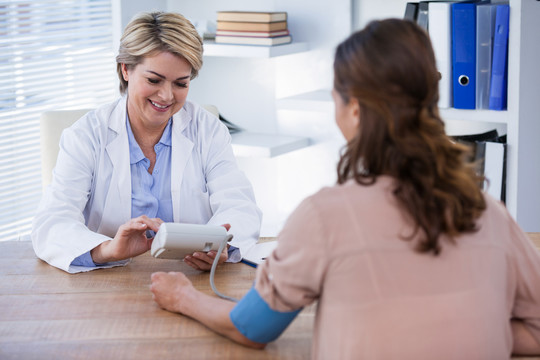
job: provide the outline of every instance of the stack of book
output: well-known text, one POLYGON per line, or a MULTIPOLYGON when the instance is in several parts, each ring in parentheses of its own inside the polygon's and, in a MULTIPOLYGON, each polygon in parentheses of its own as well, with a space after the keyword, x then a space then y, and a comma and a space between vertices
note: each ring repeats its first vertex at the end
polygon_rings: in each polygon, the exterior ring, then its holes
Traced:
POLYGON ((225 44, 258 45, 270 46, 291 43, 293 38, 289 35, 286 12, 254 12, 232 11, 219 11, 217 14, 217 28, 215 42, 225 44))
POLYGON ((431 1, 407 2, 404 18, 415 22, 427 31, 432 41, 438 68, 441 78, 439 85, 440 100, 438 105, 444 108, 505 110, 507 106, 507 81, 509 22, 509 5, 501 2, 469 1, 451 2, 431 1))

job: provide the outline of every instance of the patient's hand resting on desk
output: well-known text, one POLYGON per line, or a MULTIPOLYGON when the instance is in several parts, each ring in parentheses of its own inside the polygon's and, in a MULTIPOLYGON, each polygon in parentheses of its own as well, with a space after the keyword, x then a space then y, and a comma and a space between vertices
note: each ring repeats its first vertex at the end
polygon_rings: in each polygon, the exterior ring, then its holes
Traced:
POLYGON ((152 297, 155 302, 162 308, 169 311, 179 313, 183 313, 181 305, 190 301, 195 290, 191 282, 183 273, 177 272, 172 272, 166 273, 162 272, 152 273, 151 277, 152 283, 150 288, 153 294, 152 297))
POLYGON ((248 339, 238 331, 232 322, 229 316, 230 312, 237 303, 207 295, 195 289, 191 282, 183 273, 175 272, 163 273, 165 272, 158 272, 151 275, 151 279, 152 283, 150 289, 153 294, 153 300, 162 308, 169 311, 183 314, 199 321, 211 329, 243 345, 260 349, 264 348, 266 344, 256 343, 248 339))

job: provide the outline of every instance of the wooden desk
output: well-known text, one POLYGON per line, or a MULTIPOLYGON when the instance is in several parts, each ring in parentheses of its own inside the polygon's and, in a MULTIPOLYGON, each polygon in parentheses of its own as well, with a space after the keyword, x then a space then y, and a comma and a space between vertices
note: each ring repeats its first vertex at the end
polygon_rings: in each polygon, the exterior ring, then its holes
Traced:
MULTIPOLYGON (((71 275, 52 267, 36 258, 30 242, 0 242, 0 359, 203 359, 309 359, 314 315, 314 306, 305 309, 277 341, 268 345, 265 350, 252 350, 236 344, 216 334, 189 318, 162 310, 153 302, 149 289, 151 273, 157 271, 184 271, 198 288, 209 294, 213 294, 209 284, 209 275, 194 270, 179 261, 154 259, 148 254, 136 258, 126 267, 98 270, 87 273, 71 275)), ((255 269, 245 264, 225 264, 219 266, 215 278, 217 289, 228 295, 238 298, 248 291, 254 279, 255 269)), ((529 234, 536 245, 540 249, 540 233, 529 234)))
POLYGON ((528 233, 529 236, 533 242, 536 246, 536 247, 540 249, 540 233, 528 233))
MULTIPOLYGON (((314 307, 306 308, 280 338, 262 351, 246 348, 216 334, 192 319, 160 309, 153 300, 149 290, 151 273, 158 271, 184 271, 197 288, 209 294, 213 294, 209 282, 209 274, 194 270, 180 261, 155 259, 148 254, 134 258, 128 266, 71 275, 55 268, 36 258, 30 242, 0 242, 0 359, 130 359, 309 359, 314 315, 314 307)), ((247 292, 254 281, 255 269, 243 263, 219 265, 215 277, 216 288, 225 294, 238 298, 247 292)))

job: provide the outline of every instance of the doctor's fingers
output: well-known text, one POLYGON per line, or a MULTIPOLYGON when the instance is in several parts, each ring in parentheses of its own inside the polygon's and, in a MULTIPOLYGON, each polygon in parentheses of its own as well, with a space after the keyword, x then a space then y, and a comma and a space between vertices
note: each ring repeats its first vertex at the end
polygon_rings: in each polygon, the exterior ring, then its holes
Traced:
POLYGON ((209 253, 198 251, 194 253, 193 252, 193 257, 197 260, 204 262, 210 265, 212 265, 213 261, 214 261, 214 257, 209 256, 209 253))
POLYGON ((203 270, 205 269, 201 269, 198 265, 193 262, 193 258, 190 256, 186 256, 183 260, 185 264, 189 265, 191 267, 196 270, 203 270))
MULTIPOLYGON (((218 261, 219 264, 224 263, 228 258, 228 250, 226 249, 224 249, 220 255, 218 261)), ((212 263, 217 255, 217 251, 212 250, 207 253, 207 256, 212 259, 212 263)))
POLYGON ((130 233, 137 232, 145 232, 149 226, 145 223, 143 223, 139 221, 135 221, 135 219, 131 219, 119 227, 117 234, 122 235, 122 234, 126 236, 130 233))
POLYGON ((195 258, 195 254, 205 254, 203 253, 196 253, 193 255, 189 255, 184 258, 184 262, 193 268, 197 270, 209 271, 211 268, 212 264, 212 260, 209 259, 211 258, 205 257, 209 260, 207 261, 201 260, 200 258, 196 257, 195 258))
POLYGON ((150 218, 145 215, 143 215, 136 218, 131 219, 128 223, 139 224, 145 224, 148 228, 148 229, 152 230, 156 232, 159 230, 159 226, 164 222, 161 219, 157 218, 150 218))

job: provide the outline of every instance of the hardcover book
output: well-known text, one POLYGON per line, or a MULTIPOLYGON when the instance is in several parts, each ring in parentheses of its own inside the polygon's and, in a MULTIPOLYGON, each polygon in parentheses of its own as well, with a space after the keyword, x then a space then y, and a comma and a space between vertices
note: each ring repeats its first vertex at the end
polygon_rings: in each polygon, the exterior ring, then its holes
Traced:
POLYGON ((217 14, 217 20, 220 21, 247 22, 270 22, 287 21, 287 12, 257 12, 235 11, 219 11, 217 14))
POLYGON ((268 32, 282 30, 287 30, 287 22, 285 21, 268 23, 246 22, 217 21, 217 30, 243 31, 263 31, 268 32))
POLYGON ((292 36, 284 36, 268 38, 260 37, 231 36, 216 36, 215 43, 229 44, 252 45, 258 45, 269 46, 285 44, 292 42, 292 36))
POLYGON ((215 35, 222 36, 233 36, 256 37, 267 37, 265 38, 283 36, 289 35, 289 30, 283 30, 267 32, 261 31, 238 31, 222 30, 218 30, 215 35))

